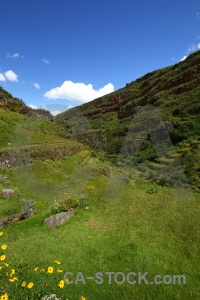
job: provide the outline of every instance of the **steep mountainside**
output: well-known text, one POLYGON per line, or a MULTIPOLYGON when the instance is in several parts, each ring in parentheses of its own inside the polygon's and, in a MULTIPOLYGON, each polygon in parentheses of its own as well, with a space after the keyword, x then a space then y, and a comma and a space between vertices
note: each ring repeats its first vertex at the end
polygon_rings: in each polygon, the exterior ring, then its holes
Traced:
POLYGON ((172 164, 176 155, 173 151, 175 146, 184 171, 188 177, 191 184, 200 188, 199 172, 200 158, 200 142, 199 138, 200 130, 200 51, 192 54, 184 61, 174 65, 149 73, 133 82, 129 83, 123 88, 112 93, 75 108, 69 110, 56 116, 56 120, 64 124, 68 131, 77 139, 85 142, 97 149, 106 151, 113 160, 117 163, 124 163, 128 166, 132 167, 137 165, 140 170, 146 178, 157 177, 161 176, 161 171, 167 164, 167 169, 165 178, 158 179, 163 182, 170 180, 172 164), (163 150, 159 153, 158 148, 152 140, 151 132, 152 130, 150 123, 155 125, 156 134, 160 134, 160 139, 158 143, 163 150), (171 139, 170 141, 162 138, 161 128, 163 124, 171 139), (135 136, 130 139, 130 132, 140 134, 139 140, 144 139, 144 143, 138 143, 138 137, 135 136), (141 108, 150 109, 154 110, 146 111, 147 117, 140 115, 141 108), (149 119, 149 127, 142 128, 141 125, 148 121, 149 119), (160 176, 154 174, 157 170, 160 176), (127 139, 129 146, 129 151, 127 148, 127 139))

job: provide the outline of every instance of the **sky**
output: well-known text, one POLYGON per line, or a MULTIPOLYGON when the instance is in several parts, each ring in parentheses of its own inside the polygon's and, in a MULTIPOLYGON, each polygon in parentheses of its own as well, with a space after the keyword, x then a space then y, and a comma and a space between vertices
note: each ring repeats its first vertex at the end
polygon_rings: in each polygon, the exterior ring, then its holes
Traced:
POLYGON ((151 71, 175 64, 184 59, 191 53, 200 49, 200 0, 194 0, 119 0, 83 0, 36 0, 32 1, 22 0, 1 1, 0 36, 0 85, 14 96, 20 99, 33 108, 42 108, 50 110, 53 115, 119 89, 131 82, 151 71))

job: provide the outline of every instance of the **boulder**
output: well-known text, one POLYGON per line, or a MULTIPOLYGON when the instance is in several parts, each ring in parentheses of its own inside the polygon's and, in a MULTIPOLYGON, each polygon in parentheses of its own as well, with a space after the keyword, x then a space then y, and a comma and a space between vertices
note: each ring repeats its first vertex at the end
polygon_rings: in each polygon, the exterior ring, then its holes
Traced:
POLYGON ((75 209, 71 209, 73 210, 66 212, 62 212, 54 215, 48 218, 44 221, 49 227, 54 228, 58 225, 59 225, 63 224, 66 220, 74 216, 75 209))
POLYGON ((11 198, 14 194, 14 190, 12 189, 3 189, 1 193, 1 196, 4 198, 11 198))

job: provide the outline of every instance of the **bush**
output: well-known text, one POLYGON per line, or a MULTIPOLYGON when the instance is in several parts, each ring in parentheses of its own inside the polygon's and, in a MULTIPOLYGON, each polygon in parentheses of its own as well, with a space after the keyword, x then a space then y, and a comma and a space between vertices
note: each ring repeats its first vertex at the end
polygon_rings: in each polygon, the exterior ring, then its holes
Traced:
POLYGON ((34 212, 33 214, 33 208, 35 203, 34 200, 28 199, 23 199, 21 204, 22 206, 20 216, 21 214, 21 219, 25 219, 30 217, 33 216, 34 212))
POLYGON ((78 200, 70 198, 62 200, 55 200, 53 206, 51 208, 51 212, 55 214, 56 213, 66 212, 71 210, 72 209, 76 208, 78 205, 78 200))
POLYGON ((158 188, 155 186, 152 187, 147 190, 146 189, 146 193, 150 194, 154 194, 158 192, 158 188))
POLYGON ((161 178, 156 179, 156 181, 155 181, 157 185, 164 186, 169 186, 169 181, 168 183, 169 180, 168 179, 164 177, 159 177, 161 178))

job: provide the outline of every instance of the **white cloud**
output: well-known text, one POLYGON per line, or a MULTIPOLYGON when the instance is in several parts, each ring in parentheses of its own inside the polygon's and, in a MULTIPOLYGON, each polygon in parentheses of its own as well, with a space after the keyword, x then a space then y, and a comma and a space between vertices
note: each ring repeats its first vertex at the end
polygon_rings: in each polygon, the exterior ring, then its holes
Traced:
POLYGON ((47 64, 51 63, 46 59, 41 60, 46 64, 47 64))
POLYGON ((200 48, 200 43, 196 44, 191 44, 188 48, 187 53, 193 52, 199 50, 200 48))
POLYGON ((12 54, 8 53, 6 54, 6 58, 23 58, 23 56, 18 53, 15 53, 11 55, 12 54))
POLYGON ((14 58, 19 58, 20 57, 19 53, 16 53, 11 56, 14 58))
POLYGON ((197 12, 196 15, 198 17, 200 17, 200 12, 197 12))
POLYGON ((5 82, 6 80, 5 76, 4 75, 0 73, 0 81, 5 82))
POLYGON ((75 83, 71 81, 66 81, 59 87, 57 87, 52 89, 44 94, 44 97, 51 99, 66 99, 80 103, 80 104, 85 103, 99 97, 110 93, 114 91, 114 85, 110 83, 106 85, 102 88, 98 90, 94 90, 92 84, 85 85, 84 83, 75 83))
POLYGON ((181 60, 180 61, 180 62, 185 60, 187 58, 186 54, 185 56, 183 56, 181 60))
MULTIPOLYGON (((200 43, 196 43, 198 44, 193 44, 189 45, 188 50, 187 50, 185 55, 184 55, 180 61, 180 62, 186 59, 190 53, 200 50, 200 43)), ((198 38, 199 40, 200 36, 197 36, 197 40, 198 38)))
POLYGON ((9 70, 5 72, 4 75, 5 76, 7 80, 14 82, 17 82, 18 80, 18 75, 13 72, 12 70, 9 70))
POLYGON ((30 108, 34 109, 38 109, 39 107, 32 104, 31 104, 27 106, 31 107, 30 108))
POLYGON ((33 86, 37 89, 39 90, 40 89, 40 85, 37 83, 33 83, 33 86))

